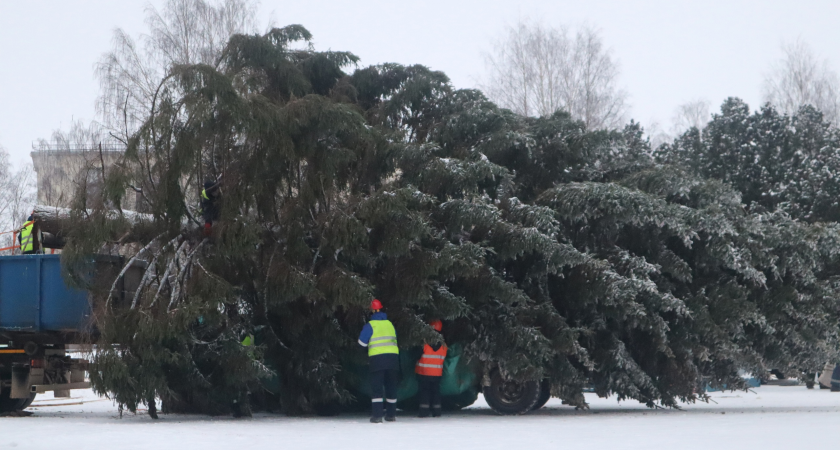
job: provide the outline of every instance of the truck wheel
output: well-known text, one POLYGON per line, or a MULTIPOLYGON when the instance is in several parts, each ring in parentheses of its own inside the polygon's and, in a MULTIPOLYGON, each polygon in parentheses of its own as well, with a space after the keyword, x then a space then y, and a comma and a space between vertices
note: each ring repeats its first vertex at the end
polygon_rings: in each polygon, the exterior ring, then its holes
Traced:
POLYGON ((0 393, 0 413, 20 411, 29 406, 35 398, 35 394, 32 394, 29 398, 23 399, 13 399, 9 398, 10 392, 8 389, 4 389, 2 393, 0 393))
POLYGON ((550 383, 548 379, 543 379, 540 383, 540 394, 537 401, 532 409, 533 410, 537 410, 543 407, 548 401, 551 398, 550 383))
POLYGON ((22 399, 22 404, 20 408, 21 410, 24 409, 28 408, 33 402, 36 397, 37 393, 32 393, 28 399, 22 399))
POLYGON ((513 380, 504 380, 499 371, 494 371, 490 377, 490 385, 484 387, 483 392, 488 405, 496 412, 503 415, 517 415, 529 412, 537 402, 541 393, 540 382, 534 381, 525 381, 521 382, 513 380))

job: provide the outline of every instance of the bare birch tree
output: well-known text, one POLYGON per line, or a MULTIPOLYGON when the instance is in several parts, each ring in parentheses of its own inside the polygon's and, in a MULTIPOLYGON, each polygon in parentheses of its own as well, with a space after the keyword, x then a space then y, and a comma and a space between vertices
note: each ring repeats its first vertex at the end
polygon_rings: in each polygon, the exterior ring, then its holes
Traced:
POLYGON ((651 121, 646 127, 646 131, 650 144, 651 149, 655 150, 663 144, 669 143, 673 140, 673 136, 667 132, 665 130, 660 123, 656 121, 651 121))
POLYGON ((831 67, 827 60, 820 61, 808 45, 800 39, 794 42, 782 44, 784 57, 773 65, 772 69, 765 76, 763 90, 764 99, 786 114, 793 114, 802 106, 808 104, 822 111, 826 120, 836 126, 840 124, 840 81, 837 74, 831 67))
POLYGON ((680 105, 676 108, 672 117, 672 135, 677 136, 692 128, 696 128, 702 131, 711 118, 710 109, 710 102, 706 100, 698 99, 680 105))
POLYGON ((559 109, 564 109, 591 128, 614 128, 622 125, 627 108, 627 93, 618 86, 619 67, 609 50, 605 49, 598 31, 585 25, 572 34, 567 28, 552 28, 541 25, 521 22, 506 30, 504 37, 497 42, 492 53, 485 55, 486 77, 482 87, 490 98, 500 105, 523 115, 534 116, 550 115, 559 109))
MULTIPOLYGON (((19 229, 31 211, 35 201, 35 174, 31 164, 26 164, 16 170, 10 164, 8 152, 0 145, 0 234, 0 248, 5 248, 13 245, 14 234, 10 231, 19 229)), ((2 254, 11 254, 13 251, 3 251, 2 254)))
POLYGON ((151 115, 157 94, 167 87, 166 76, 170 68, 177 65, 198 64, 217 65, 220 55, 232 34, 256 32, 256 15, 258 3, 252 0, 167 0, 160 11, 149 5, 146 20, 149 32, 136 39, 121 29, 114 30, 113 48, 102 56, 96 67, 96 74, 100 82, 101 91, 96 105, 103 124, 115 138, 125 143, 143 120, 151 115))

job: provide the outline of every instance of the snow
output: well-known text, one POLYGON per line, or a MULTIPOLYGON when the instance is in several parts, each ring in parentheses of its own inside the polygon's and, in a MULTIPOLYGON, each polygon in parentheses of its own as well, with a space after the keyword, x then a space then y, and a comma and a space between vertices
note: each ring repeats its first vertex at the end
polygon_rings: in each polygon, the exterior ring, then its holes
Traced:
POLYGON ((635 402, 619 402, 586 394, 591 410, 577 411, 553 399, 543 409, 524 416, 496 416, 480 398, 474 407, 436 419, 418 419, 406 414, 398 415, 398 422, 373 425, 363 414, 347 414, 336 417, 290 417, 260 413, 249 419, 192 415, 164 415, 156 422, 144 414, 119 416, 113 403, 88 391, 75 391, 71 399, 55 399, 49 394, 38 397, 30 409, 32 417, 0 417, 0 449, 92 449, 220 450, 237 449, 390 449, 532 449, 553 448, 622 449, 677 448, 681 450, 701 449, 710 450, 776 448, 834 448, 840 437, 840 393, 802 387, 763 386, 748 392, 716 392, 711 394, 715 403, 685 405, 683 410, 651 410, 635 402))

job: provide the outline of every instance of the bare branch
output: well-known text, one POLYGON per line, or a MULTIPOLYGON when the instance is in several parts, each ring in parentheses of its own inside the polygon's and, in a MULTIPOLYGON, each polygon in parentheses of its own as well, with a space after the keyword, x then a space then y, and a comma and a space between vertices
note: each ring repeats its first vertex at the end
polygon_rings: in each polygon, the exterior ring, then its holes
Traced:
POLYGON ((809 46, 802 39, 794 42, 783 44, 784 57, 775 64, 765 76, 763 90, 764 100, 786 114, 794 114, 801 106, 810 105, 823 112, 826 121, 836 126, 840 125, 840 80, 837 74, 830 66, 827 60, 820 62, 809 46))
POLYGON ((696 128, 701 131, 711 119, 710 108, 710 102, 706 100, 693 100, 677 107, 672 118, 672 134, 675 136, 679 135, 692 128, 696 128))
POLYGON ((622 125, 627 108, 626 102, 627 94, 617 86, 619 69, 609 50, 605 49, 597 31, 589 27, 583 26, 572 36, 566 28, 548 28, 541 25, 521 22, 514 27, 508 28, 505 37, 497 43, 492 54, 485 55, 487 80, 482 87, 490 98, 500 105, 523 115, 544 116, 552 114, 558 110, 567 110, 574 118, 584 121, 589 128, 615 128, 622 125))

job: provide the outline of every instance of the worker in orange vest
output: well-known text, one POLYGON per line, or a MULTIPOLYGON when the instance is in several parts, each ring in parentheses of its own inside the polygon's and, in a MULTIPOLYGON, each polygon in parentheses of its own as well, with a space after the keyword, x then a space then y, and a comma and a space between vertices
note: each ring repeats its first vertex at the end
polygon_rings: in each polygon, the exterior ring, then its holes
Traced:
MULTIPOLYGON (((415 371, 418 376, 419 391, 418 395, 419 403, 419 417, 428 417, 430 413, 434 417, 440 417, 441 413, 441 406, 440 383, 443 373, 443 368, 447 350, 445 343, 441 342, 431 345, 425 342, 422 356, 416 365, 415 371)), ((437 332, 441 332, 442 328, 442 324, 440 320, 435 319, 429 323, 437 332)))

